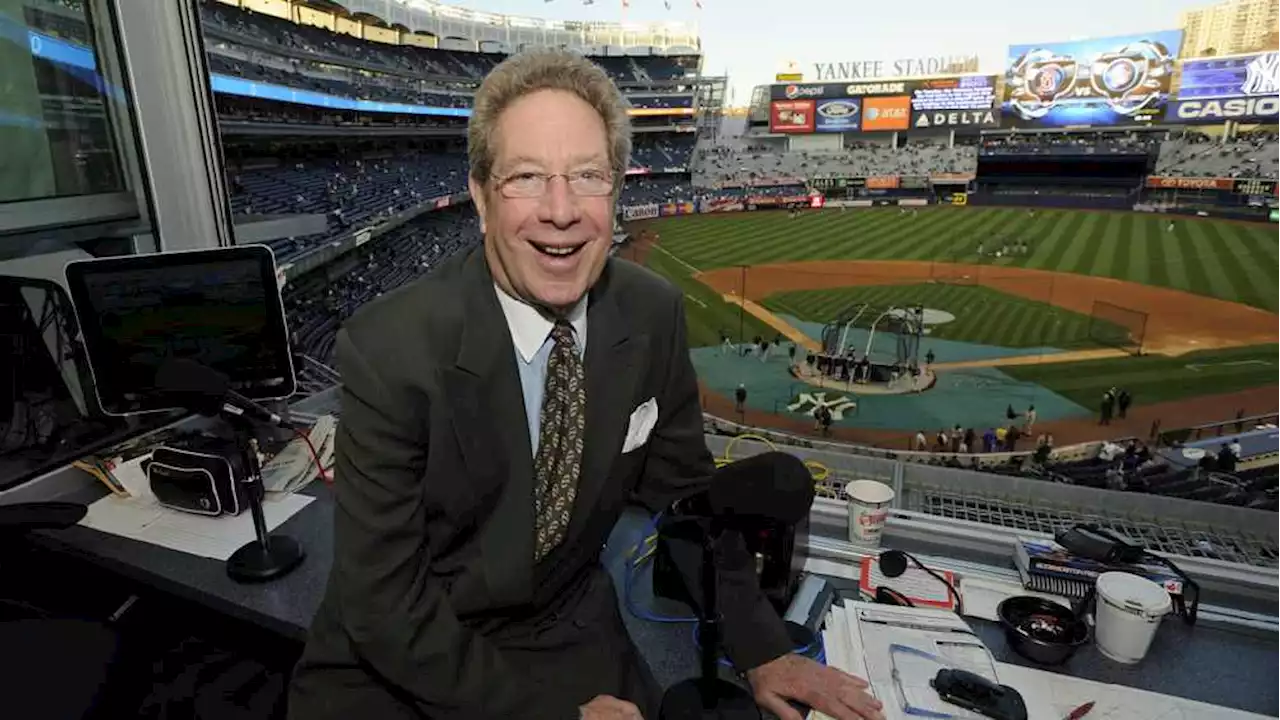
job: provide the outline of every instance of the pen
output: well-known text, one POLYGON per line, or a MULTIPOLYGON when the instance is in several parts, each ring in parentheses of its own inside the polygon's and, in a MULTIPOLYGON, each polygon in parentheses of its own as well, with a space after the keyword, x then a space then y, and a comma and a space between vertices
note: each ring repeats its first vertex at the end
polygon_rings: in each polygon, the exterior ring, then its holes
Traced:
POLYGON ((1086 716, 1093 708, 1095 704, 1094 700, 1083 704, 1071 711, 1063 720, 1080 720, 1086 716))

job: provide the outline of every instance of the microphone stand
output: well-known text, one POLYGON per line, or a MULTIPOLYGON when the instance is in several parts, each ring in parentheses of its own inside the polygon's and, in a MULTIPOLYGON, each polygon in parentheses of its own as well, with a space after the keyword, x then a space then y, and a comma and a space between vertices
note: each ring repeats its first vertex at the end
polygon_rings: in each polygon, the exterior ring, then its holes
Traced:
POLYGON ((698 623, 701 676, 681 681, 667 690, 661 702, 659 720, 759 720, 761 715, 752 695, 741 686, 719 678, 718 657, 722 620, 718 607, 717 574, 715 562, 716 546, 724 530, 717 519, 711 518, 709 528, 702 536, 702 560, 701 575, 703 594, 698 623))
POLYGON ((224 413, 235 434, 236 443, 242 455, 244 472, 244 493, 249 505, 257 539, 237 549, 227 561, 226 567, 228 575, 234 580, 241 583, 262 582, 281 577, 296 568, 305 559, 305 551, 297 541, 285 535, 272 536, 268 530, 262 505, 265 493, 258 456, 253 424, 245 418, 224 413))

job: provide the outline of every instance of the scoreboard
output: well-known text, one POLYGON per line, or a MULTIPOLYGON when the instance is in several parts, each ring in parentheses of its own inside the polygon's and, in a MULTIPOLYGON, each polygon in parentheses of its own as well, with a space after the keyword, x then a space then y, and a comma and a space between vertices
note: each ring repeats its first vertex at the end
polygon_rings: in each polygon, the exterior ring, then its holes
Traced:
POLYGON ((998 99, 996 95, 997 75, 962 75, 947 77, 844 83, 775 84, 771 87, 770 132, 779 133, 869 132, 937 128, 950 129, 999 127, 998 99))

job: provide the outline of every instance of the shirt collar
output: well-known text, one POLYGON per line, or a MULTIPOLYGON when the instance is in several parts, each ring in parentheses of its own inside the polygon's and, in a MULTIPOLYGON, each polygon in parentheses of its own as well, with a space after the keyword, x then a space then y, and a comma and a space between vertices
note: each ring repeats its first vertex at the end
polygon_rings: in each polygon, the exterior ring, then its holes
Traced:
MULTIPOLYGON (((495 284, 494 287, 509 328, 515 348, 525 363, 530 363, 553 329, 555 323, 532 306, 514 298, 495 284)), ((567 318, 574 331, 576 345, 580 352, 585 347, 587 324, 586 310, 588 297, 584 296, 569 313, 567 318)))

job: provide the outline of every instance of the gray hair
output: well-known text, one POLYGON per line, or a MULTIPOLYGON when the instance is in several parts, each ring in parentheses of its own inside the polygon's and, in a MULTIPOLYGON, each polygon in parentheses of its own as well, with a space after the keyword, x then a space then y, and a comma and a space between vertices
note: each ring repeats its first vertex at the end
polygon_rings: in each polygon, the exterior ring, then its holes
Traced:
POLYGON ((493 132, 502 113, 519 98, 543 90, 558 90, 570 93, 586 102, 598 113, 605 125, 611 171, 614 175, 615 193, 621 188, 630 159, 632 144, 628 104, 617 87, 604 70, 584 57, 564 50, 548 49, 534 49, 512 55, 496 66, 485 78, 475 95, 468 127, 468 155, 470 176, 481 185, 490 179, 494 161, 493 132))

